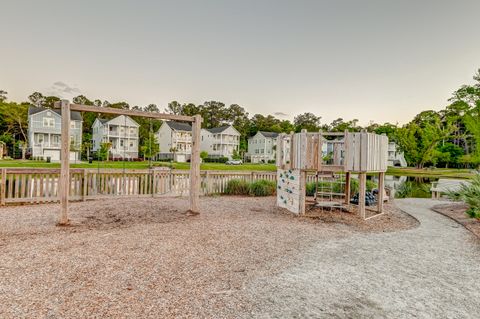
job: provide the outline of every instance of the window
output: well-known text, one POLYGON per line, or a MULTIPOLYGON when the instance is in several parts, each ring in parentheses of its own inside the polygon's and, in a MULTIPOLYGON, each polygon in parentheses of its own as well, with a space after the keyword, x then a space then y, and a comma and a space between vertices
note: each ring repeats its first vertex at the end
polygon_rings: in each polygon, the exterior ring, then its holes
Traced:
POLYGON ((54 127, 55 125, 55 119, 53 118, 43 118, 43 127, 54 127))
POLYGON ((70 127, 73 129, 77 128, 76 127, 76 125, 75 121, 71 121, 70 127))
POLYGON ((123 147, 124 145, 124 140, 120 140, 120 147, 123 147))
POLYGON ((129 145, 131 149, 132 148, 134 147, 134 144, 132 140, 129 145))

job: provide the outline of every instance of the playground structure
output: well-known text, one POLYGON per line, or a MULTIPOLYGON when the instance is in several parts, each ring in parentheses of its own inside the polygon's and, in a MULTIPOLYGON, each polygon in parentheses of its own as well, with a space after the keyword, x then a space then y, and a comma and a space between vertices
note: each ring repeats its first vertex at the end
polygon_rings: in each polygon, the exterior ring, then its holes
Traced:
POLYGON ((142 117, 167 120, 183 121, 192 123, 192 145, 190 174, 189 197, 189 212, 196 214, 199 213, 200 175, 200 138, 202 117, 200 115, 190 116, 138 111, 76 104, 72 104, 67 100, 62 100, 55 103, 55 107, 61 109, 62 120, 61 125, 61 167, 59 181, 60 213, 58 225, 68 225, 69 199, 71 186, 70 163, 69 155, 70 153, 70 123, 71 111, 88 112, 142 117))
POLYGON ((294 213, 302 215, 306 213, 306 174, 314 172, 316 176, 314 206, 325 208, 337 208, 350 210, 351 202, 351 182, 352 174, 358 174, 359 183, 358 206, 358 211, 363 220, 383 214, 384 190, 384 179, 387 168, 388 150, 388 140, 387 136, 364 132, 317 132, 313 133, 303 130, 299 133, 280 134, 277 140, 277 206, 285 208, 294 213), (374 216, 366 217, 366 186, 367 174, 378 174, 378 194, 376 200, 376 207, 374 216))

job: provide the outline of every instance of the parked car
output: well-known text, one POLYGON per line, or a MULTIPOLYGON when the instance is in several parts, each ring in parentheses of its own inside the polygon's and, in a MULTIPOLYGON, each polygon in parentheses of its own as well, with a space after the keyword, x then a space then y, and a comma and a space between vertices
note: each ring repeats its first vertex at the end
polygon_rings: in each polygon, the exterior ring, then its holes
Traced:
POLYGON ((232 159, 234 160, 229 160, 225 163, 228 165, 241 165, 243 163, 242 160, 238 160, 232 159))

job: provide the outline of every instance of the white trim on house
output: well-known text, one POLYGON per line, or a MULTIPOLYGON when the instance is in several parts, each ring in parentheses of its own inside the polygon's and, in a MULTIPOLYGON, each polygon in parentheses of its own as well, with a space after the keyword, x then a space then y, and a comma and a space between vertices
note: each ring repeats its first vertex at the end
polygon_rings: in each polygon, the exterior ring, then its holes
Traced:
POLYGON ((405 158, 403 152, 399 151, 398 148, 397 144, 394 142, 389 142, 388 147, 388 166, 407 167, 407 163, 405 158))

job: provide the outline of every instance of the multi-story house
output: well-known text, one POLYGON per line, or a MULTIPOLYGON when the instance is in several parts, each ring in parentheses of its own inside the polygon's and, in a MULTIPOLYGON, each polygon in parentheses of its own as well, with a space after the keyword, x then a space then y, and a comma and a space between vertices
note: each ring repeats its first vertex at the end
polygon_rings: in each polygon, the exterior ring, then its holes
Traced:
POLYGON ((248 151, 246 155, 252 163, 266 163, 276 159, 276 144, 278 133, 272 132, 258 131, 253 137, 248 138, 248 151))
POLYGON ((201 129, 201 151, 205 151, 210 155, 208 156, 214 158, 221 157, 226 157, 231 159, 234 154, 234 152, 239 153, 240 135, 241 135, 232 125, 230 125, 220 127, 208 129, 201 129))
MULTIPOLYGON (((50 158, 51 161, 60 161, 61 139, 61 111, 57 109, 49 109, 41 107, 30 106, 28 112, 28 141, 32 158, 40 158, 45 159, 50 158)), ((82 118, 80 112, 71 111, 70 134, 70 160, 75 160, 80 159, 80 150, 82 142, 82 118)))
POLYGON ((170 159, 177 162, 185 162, 189 161, 191 157, 192 141, 192 126, 188 123, 171 121, 163 122, 156 134, 157 141, 159 145, 159 152, 156 157, 157 159, 161 160, 170 159))
POLYGON ((139 137, 139 124, 128 116, 121 115, 112 119, 103 119, 97 118, 93 124, 92 129, 92 147, 93 151, 99 151, 101 148, 103 143, 110 143, 109 153, 109 157, 115 159, 134 159, 138 158, 139 137))
POLYGON ((395 142, 389 142, 388 147, 388 166, 390 166, 407 167, 407 163, 404 156, 403 152, 399 151, 397 146, 395 142))

